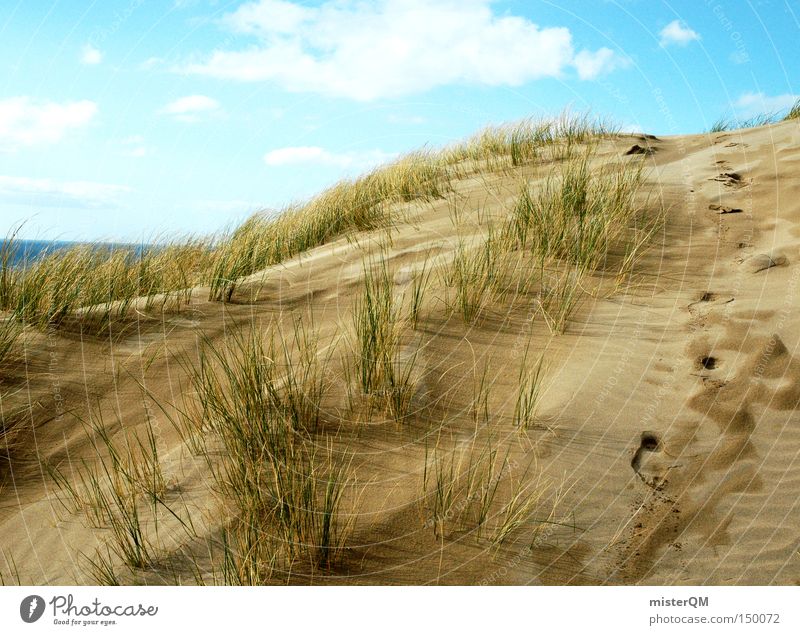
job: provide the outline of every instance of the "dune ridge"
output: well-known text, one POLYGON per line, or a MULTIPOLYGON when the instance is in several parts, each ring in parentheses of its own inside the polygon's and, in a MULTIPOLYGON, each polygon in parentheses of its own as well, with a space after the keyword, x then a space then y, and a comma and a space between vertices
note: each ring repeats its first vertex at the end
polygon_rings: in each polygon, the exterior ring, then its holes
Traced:
POLYGON ((800 470, 798 269, 800 126, 792 120, 757 128, 664 138, 600 131, 518 145, 503 137, 502 149, 476 155, 493 137, 452 152, 447 181, 421 196, 394 194, 373 218, 273 255, 253 256, 252 234, 239 234, 247 258, 218 261, 225 271, 195 287, 169 281, 168 301, 129 294, 99 323, 79 318, 85 307, 20 331, 6 318, 8 353, 0 352, 3 437, 0 470, 0 574, 4 583, 365 584, 795 584, 800 582, 800 470), (576 219, 562 210, 588 210, 596 200, 599 212, 576 219), (571 178, 583 188, 563 188, 571 178))

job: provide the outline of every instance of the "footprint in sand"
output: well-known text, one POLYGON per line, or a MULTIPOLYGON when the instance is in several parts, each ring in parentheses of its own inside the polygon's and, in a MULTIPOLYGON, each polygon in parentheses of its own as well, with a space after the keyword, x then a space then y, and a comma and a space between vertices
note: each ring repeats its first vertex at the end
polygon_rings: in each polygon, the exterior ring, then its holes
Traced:
POLYGON ((743 264, 748 272, 752 274, 758 273, 772 268, 788 264, 788 260, 785 255, 779 252, 772 252, 765 254, 759 254, 752 256, 744 261, 743 264))
POLYGON ((714 211, 721 215, 730 214, 735 214, 742 213, 743 209, 730 206, 726 206, 718 204, 709 204, 709 210, 714 211))
POLYGON ((699 299, 689 304, 687 308, 691 316, 695 326, 703 327, 707 317, 713 310, 731 303, 734 301, 733 296, 715 293, 708 291, 702 294, 699 299))
POLYGON ((716 357, 709 355, 704 355, 699 358, 696 363, 696 367, 700 370, 714 370, 718 367, 719 361, 716 357))
POLYGON ((721 174, 708 180, 720 182, 727 187, 743 187, 745 184, 741 175, 736 172, 731 171, 719 173, 721 174))
POLYGON ((644 431, 641 435, 639 446, 631 462, 631 467, 646 485, 657 491, 661 491, 667 484, 667 472, 674 467, 669 456, 664 452, 663 443, 658 433, 651 431, 644 431))
POLYGON ((642 146, 635 144, 625 153, 626 156, 637 155, 652 155, 657 151, 657 147, 652 147, 648 145, 642 146))
POLYGON ((716 305, 731 303, 734 299, 732 296, 728 296, 708 291, 705 291, 697 301, 689 305, 690 308, 701 304, 718 304, 716 305))

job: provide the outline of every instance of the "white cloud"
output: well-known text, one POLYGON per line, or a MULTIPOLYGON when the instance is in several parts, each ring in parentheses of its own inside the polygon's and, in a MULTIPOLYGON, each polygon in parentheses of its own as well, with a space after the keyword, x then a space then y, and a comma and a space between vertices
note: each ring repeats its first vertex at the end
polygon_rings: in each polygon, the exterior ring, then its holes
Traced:
POLYGON ((287 0, 261 0, 244 4, 233 13, 226 16, 224 20, 233 30, 238 32, 269 36, 274 33, 294 34, 303 24, 313 21, 315 17, 315 10, 287 0))
POLYGON ((661 30, 660 35, 660 43, 662 47, 666 47, 670 45, 675 45, 684 46, 693 41, 700 40, 700 35, 679 20, 674 20, 661 30))
POLYGON ((190 95, 178 99, 168 104, 161 109, 161 113, 169 115, 179 120, 190 122, 198 121, 201 115, 211 113, 220 109, 220 105, 218 101, 205 95, 190 95))
POLYGON ((517 86, 539 78, 563 76, 572 68, 585 80, 613 68, 617 55, 608 49, 576 52, 569 29, 562 27, 541 27, 520 16, 494 14, 491 0, 379 0, 371 4, 354 0, 329 0, 316 7, 285 0, 260 0, 246 3, 223 18, 223 24, 237 34, 255 37, 258 43, 239 50, 218 49, 203 58, 177 68, 182 72, 243 81, 270 81, 294 92, 312 92, 364 101, 401 96, 451 84, 476 84, 490 86, 517 86))
POLYGON ((148 155, 148 150, 143 137, 139 135, 135 135, 120 140, 123 147, 122 155, 133 158, 142 158, 148 155))
POLYGON ((763 93, 754 93, 750 92, 742 95, 735 104, 735 108, 741 117, 750 117, 762 114, 778 113, 792 107, 800 99, 800 95, 787 94, 772 96, 768 96, 763 93))
POLYGON ((97 112, 97 105, 89 100, 62 103, 37 101, 23 96, 0 100, 0 150, 15 150, 20 147, 50 144, 60 141, 67 132, 87 125, 97 112))
POLYGON ((65 181, 0 175, 0 200, 7 203, 48 207, 63 207, 88 209, 97 208, 116 207, 121 196, 130 192, 130 187, 82 181, 65 181))
POLYGON ((103 58, 102 52, 91 44, 86 44, 83 48, 81 54, 81 62, 86 65, 96 65, 101 63, 103 58))
POLYGON ((277 149, 265 154, 264 160, 267 165, 273 167, 306 164, 312 164, 328 166, 343 169, 364 169, 384 163, 396 157, 396 154, 376 150, 336 153, 317 146, 300 146, 277 149))
POLYGON ((580 79, 585 80, 593 79, 605 73, 610 72, 619 67, 627 66, 630 61, 626 58, 622 58, 616 54, 609 48, 604 47, 594 52, 584 50, 575 55, 574 64, 580 79))
POLYGON ((142 70, 150 70, 164 64, 164 59, 159 57, 153 57, 148 58, 138 66, 142 70))

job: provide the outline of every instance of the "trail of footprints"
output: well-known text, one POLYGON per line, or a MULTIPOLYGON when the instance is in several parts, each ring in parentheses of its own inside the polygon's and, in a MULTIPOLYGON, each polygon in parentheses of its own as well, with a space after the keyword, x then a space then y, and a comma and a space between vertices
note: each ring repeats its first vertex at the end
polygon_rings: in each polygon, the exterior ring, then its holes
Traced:
MULTIPOLYGON (((694 379, 694 388, 685 402, 691 415, 674 421, 665 420, 665 431, 643 430, 630 465, 649 490, 636 503, 629 537, 626 541, 618 571, 625 580, 640 580, 654 569, 666 548, 681 552, 684 537, 699 531, 702 543, 721 554, 732 541, 728 528, 733 519, 732 512, 724 512, 720 503, 725 496, 758 491, 763 486, 759 475, 760 457, 751 440, 752 433, 762 422, 760 416, 765 409, 792 410, 800 405, 800 359, 791 355, 778 334, 752 333, 754 324, 768 324, 772 314, 734 314, 735 298, 725 293, 706 291, 688 305, 691 335, 685 351, 686 358, 683 370, 694 379)), ((753 275, 786 263, 785 256, 762 254, 740 261, 746 274, 753 275)), ((743 182, 736 173, 723 172, 717 180, 736 188, 743 182)), ((739 209, 719 204, 709 208, 721 214, 736 213, 739 209)))

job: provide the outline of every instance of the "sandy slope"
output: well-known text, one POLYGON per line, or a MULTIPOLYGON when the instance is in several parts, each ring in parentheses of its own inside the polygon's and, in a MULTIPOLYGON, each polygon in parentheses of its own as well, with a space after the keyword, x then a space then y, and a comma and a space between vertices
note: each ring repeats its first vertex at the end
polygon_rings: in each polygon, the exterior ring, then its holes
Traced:
MULTIPOLYGON (((800 297, 800 126, 795 122, 739 132, 649 140, 625 138, 603 144, 604 158, 619 162, 633 142, 656 148, 647 158, 650 207, 665 210, 667 224, 630 285, 618 293, 586 302, 564 336, 551 337, 543 321, 528 323, 529 306, 501 307, 471 329, 433 309, 418 328, 423 365, 416 397, 421 415, 406 426, 361 421, 339 426, 337 443, 355 450, 355 470, 363 489, 346 561, 329 576, 313 578, 314 583, 673 584, 794 584, 800 582, 800 297), (467 415, 475 368, 488 362, 493 424, 520 466, 535 456, 545 478, 561 488, 558 519, 530 548, 522 537, 493 552, 482 542, 453 533, 440 542, 424 524, 417 505, 425 456, 424 440, 444 426, 452 444, 467 444, 473 429, 467 415), (530 335, 539 351, 547 347, 548 385, 541 412, 546 425, 521 435, 509 426, 521 347, 530 335)), ((17 454, 0 493, 0 569, 6 579, 49 584, 89 582, 79 554, 91 555, 105 533, 87 528, 83 516, 59 508, 52 481, 43 472, 35 455, 64 467, 94 455, 79 419, 100 408, 108 426, 138 426, 149 416, 156 429, 175 507, 191 511, 201 534, 190 545, 203 567, 202 541, 220 528, 219 504, 202 461, 194 460, 160 410, 140 395, 142 382, 160 404, 179 403, 188 393, 185 363, 196 355, 198 332, 219 341, 227 329, 250 320, 286 322, 293 312, 311 309, 323 342, 332 344, 345 325, 360 280, 363 253, 387 234, 335 242, 253 277, 228 308, 205 301, 207 292, 198 289, 191 307, 179 315, 133 319, 121 337, 64 332, 28 335, 24 362, 3 371, 5 386, 22 389, 3 404, 32 403, 24 453, 17 454)), ((478 176, 459 182, 447 200, 408 206, 388 248, 399 294, 426 257, 446 262, 457 239, 450 211, 457 201, 464 211, 459 223, 461 235, 482 232, 488 217, 502 218, 515 196, 521 176, 536 174, 528 168, 509 173, 478 176)), ((161 518, 162 542, 185 541, 174 521, 161 518)), ((301 572, 290 580, 309 582, 301 572)))

